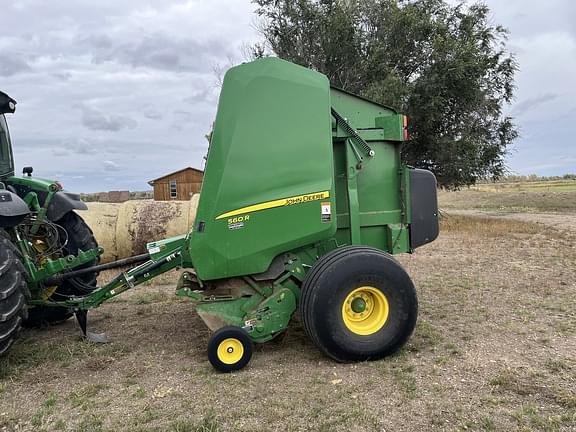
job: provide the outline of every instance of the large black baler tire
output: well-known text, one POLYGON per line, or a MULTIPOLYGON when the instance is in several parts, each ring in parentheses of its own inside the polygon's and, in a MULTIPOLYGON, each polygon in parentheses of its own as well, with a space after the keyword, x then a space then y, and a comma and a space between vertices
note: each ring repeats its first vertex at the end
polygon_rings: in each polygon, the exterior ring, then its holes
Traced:
POLYGON ((376 249, 357 246, 350 246, 337 249, 319 259, 308 273, 302 287, 299 307, 305 329, 308 335, 323 353, 339 362, 374 360, 382 358, 395 352, 406 343, 413 331, 417 320, 418 306, 416 291, 410 278, 403 268, 388 254, 376 249), (367 318, 374 319, 373 327, 366 327, 359 314, 353 313, 354 319, 359 322, 352 322, 345 309, 357 292, 371 296, 363 306, 373 305, 372 310, 366 309, 367 318), (382 305, 382 315, 371 315, 379 301, 382 305))
MULTIPOLYGON (((66 230, 68 236, 68 240, 66 245, 62 251, 64 255, 76 255, 79 250, 86 251, 90 249, 97 248, 98 244, 91 229, 79 215, 74 212, 69 212, 60 219, 56 223, 66 230)), ((25 323, 26 326, 35 327, 39 327, 61 323, 70 318, 73 314, 72 309, 61 307, 52 307, 38 306, 29 310, 29 316, 25 323)), ((73 279, 64 281, 56 290, 50 300, 59 301, 65 300, 69 295, 81 295, 89 293, 92 290, 86 287, 96 288, 96 281, 98 273, 94 272, 78 277, 78 282, 73 279)), ((91 262, 84 265, 78 268, 90 267, 99 263, 99 257, 91 262)))
POLYGON ((25 269, 19 259, 16 249, 5 232, 4 230, 0 230, 0 356, 6 354, 17 338, 23 322, 27 318, 26 299, 28 292, 25 269))

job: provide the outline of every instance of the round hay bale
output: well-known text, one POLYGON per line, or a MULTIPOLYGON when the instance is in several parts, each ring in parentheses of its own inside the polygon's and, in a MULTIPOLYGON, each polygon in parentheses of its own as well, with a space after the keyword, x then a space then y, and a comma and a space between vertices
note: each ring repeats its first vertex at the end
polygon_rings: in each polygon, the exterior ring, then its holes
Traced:
POLYGON ((188 233, 193 225, 195 219, 199 196, 195 193, 189 201, 166 201, 134 200, 118 204, 110 203, 88 203, 88 211, 79 213, 91 228, 100 246, 104 248, 102 262, 108 262, 147 252, 146 251, 146 243, 153 241, 188 233))

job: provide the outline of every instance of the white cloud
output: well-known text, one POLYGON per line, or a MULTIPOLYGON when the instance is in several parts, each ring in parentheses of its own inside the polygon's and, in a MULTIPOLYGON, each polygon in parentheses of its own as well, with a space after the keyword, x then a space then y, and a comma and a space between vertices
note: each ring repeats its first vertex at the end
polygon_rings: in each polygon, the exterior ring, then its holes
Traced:
MULTIPOLYGON (((113 161, 107 160, 106 160, 102 162, 105 171, 119 171, 120 169, 120 165, 113 161)), ((77 177, 79 176, 74 176, 77 177)))
POLYGON ((9 118, 17 166, 34 165, 36 174, 47 178, 61 176, 70 190, 91 191, 114 189, 120 183, 133 190, 148 189, 147 180, 186 166, 200 166, 208 145, 204 137, 213 122, 218 97, 217 78, 213 71, 215 66, 242 61, 240 46, 258 39, 251 25, 254 6, 248 1, 212 0, 208 1, 120 0, 114 2, 53 0, 46 2, 38 0, 22 0, 3 5, 0 39, 0 87, 18 101, 17 113, 9 118))
POLYGON ((125 129, 134 129, 138 124, 135 120, 127 116, 114 114, 108 114, 94 107, 86 106, 81 106, 82 116, 82 124, 89 129, 116 132, 125 129))

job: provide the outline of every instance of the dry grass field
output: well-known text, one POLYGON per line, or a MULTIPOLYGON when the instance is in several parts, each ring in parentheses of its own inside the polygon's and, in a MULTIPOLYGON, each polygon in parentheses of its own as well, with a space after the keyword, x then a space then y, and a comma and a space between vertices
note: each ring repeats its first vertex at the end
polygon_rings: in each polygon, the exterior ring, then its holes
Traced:
POLYGON ((440 191, 440 201, 444 209, 459 209, 464 208, 486 210, 493 210, 513 212, 576 212, 576 180, 560 180, 556 181, 542 181, 510 183, 498 183, 482 184, 455 192, 440 191))
POLYGON ((113 342, 96 346, 81 340, 74 321, 48 329, 25 331, 19 343, 0 364, 0 430, 19 431, 299 431, 576 431, 576 191, 549 192, 525 191, 528 196, 519 207, 513 195, 524 191, 468 191, 440 194, 444 214, 440 239, 400 259, 418 286, 421 312, 415 333, 403 351, 383 361, 340 365, 322 356, 305 335, 297 318, 283 340, 258 347, 250 365, 243 371, 228 375, 216 374, 206 360, 205 349, 209 334, 187 301, 174 297, 173 277, 165 276, 157 284, 141 287, 91 313, 92 326, 108 333, 113 342), (572 204, 561 194, 552 205, 539 199, 541 193, 569 194, 572 204), (480 200, 477 194, 512 194, 492 204, 485 195, 480 200), (552 209, 564 212, 552 215, 553 223, 530 209, 543 213, 552 209), (510 214, 522 208, 523 220, 510 214), (489 214, 480 214, 479 207, 491 210, 489 214))

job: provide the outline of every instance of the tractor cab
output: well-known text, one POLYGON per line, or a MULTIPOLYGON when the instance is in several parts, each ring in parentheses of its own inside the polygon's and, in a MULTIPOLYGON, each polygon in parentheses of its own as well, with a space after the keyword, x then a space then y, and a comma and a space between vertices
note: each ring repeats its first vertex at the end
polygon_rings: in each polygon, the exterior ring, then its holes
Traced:
POLYGON ((5 178, 14 175, 14 165, 11 142, 8 127, 5 116, 6 113, 15 113, 16 101, 14 100, 4 93, 0 91, 0 178, 5 178))

